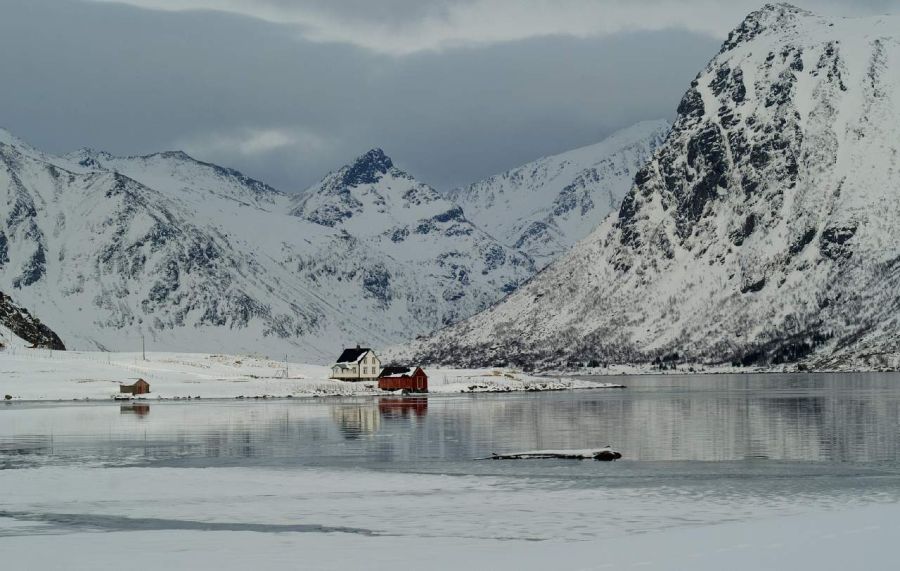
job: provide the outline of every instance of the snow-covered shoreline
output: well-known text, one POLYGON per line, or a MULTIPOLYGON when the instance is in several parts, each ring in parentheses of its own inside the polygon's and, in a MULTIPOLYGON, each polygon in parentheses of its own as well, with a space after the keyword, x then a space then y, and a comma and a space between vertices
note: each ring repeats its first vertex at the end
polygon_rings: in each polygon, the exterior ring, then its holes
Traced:
POLYGON ((865 373, 896 372, 900 371, 900 353, 874 352, 870 354, 852 355, 840 354, 827 358, 813 358, 803 361, 767 365, 751 365, 745 366, 725 363, 713 364, 698 362, 677 362, 664 361, 660 363, 612 363, 604 366, 545 371, 541 374, 552 375, 587 376, 602 377, 624 375, 634 376, 643 375, 687 375, 710 374, 773 374, 796 373, 865 373))
MULTIPOLYGON (((378 389, 374 382, 348 382, 329 379, 330 369, 325 366, 279 361, 263 357, 191 353, 121 353, 68 351, 64 352, 14 346, 0 352, 0 398, 15 401, 111 400, 119 394, 119 384, 132 384, 139 377, 151 383, 151 394, 136 396, 135 400, 336 397, 361 396, 383 396, 390 393, 378 389)), ((622 385, 586 381, 564 376, 540 377, 502 368, 467 369, 428 368, 430 394, 537 391, 608 388, 617 388, 622 385)))
MULTIPOLYGON (((330 370, 327 366, 279 361, 260 356, 190 353, 136 353, 53 351, 16 345, 0 351, 0 400, 9 395, 8 401, 39 401, 110 400, 117 396, 119 384, 131 384, 140 377, 151 383, 151 394, 133 397, 138 400, 293 398, 386 396, 392 393, 378 389, 374 382, 348 382, 329 379, 330 370)), ((768 368, 695 365, 680 365, 673 370, 648 365, 613 365, 569 371, 554 371, 531 374, 508 368, 455 369, 441 366, 427 367, 430 394, 525 392, 622 388, 621 382, 613 382, 612 377, 666 375, 878 372, 882 369, 850 368, 804 371, 795 365, 768 368), (609 382, 582 379, 578 376, 607 377, 609 382)))

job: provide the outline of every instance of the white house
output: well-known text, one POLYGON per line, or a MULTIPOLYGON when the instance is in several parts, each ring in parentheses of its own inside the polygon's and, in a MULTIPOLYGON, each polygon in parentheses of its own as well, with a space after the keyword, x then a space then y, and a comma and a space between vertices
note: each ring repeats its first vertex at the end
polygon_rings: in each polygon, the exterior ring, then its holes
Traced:
POLYGON ((376 380, 381 370, 381 363, 379 359, 371 348, 362 348, 358 344, 356 348, 348 348, 343 351, 332 368, 332 378, 340 380, 365 381, 376 380))

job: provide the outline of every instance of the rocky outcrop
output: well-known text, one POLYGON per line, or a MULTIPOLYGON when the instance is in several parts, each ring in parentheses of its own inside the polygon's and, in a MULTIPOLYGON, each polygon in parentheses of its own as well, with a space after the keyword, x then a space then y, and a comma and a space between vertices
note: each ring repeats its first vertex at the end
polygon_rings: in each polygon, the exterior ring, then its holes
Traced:
POLYGON ((18 337, 35 347, 56 350, 66 350, 65 345, 56 333, 38 319, 30 314, 28 310, 15 304, 9 296, 0 291, 0 324, 8 329, 18 337))
POLYGON ((540 268, 547 265, 589 234, 606 216, 618 209, 638 169, 651 157, 653 150, 661 144, 669 128, 669 122, 659 120, 642 122, 615 133, 599 143, 537 160, 448 193, 449 198, 460 205, 471 220, 507 245, 528 254, 540 268))

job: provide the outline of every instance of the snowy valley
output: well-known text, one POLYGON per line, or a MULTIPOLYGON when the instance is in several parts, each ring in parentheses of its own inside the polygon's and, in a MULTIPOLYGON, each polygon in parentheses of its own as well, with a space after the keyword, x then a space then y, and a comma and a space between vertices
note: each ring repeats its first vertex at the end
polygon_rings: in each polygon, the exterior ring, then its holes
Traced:
POLYGON ((285 355, 311 362, 328 362, 337 346, 362 341, 384 347, 426 334, 478 313, 519 287, 541 267, 579 239, 619 201, 634 173, 667 126, 662 121, 640 124, 596 145, 545 159, 470 187, 469 192, 444 195, 396 167, 381 149, 373 149, 301 193, 287 194, 231 169, 198 161, 179 151, 124 158, 86 148, 60 157, 40 152, 9 133, 0 131, 1 187, 8 210, 0 225, 0 289, 44 320, 73 348, 123 351, 138 348, 142 341, 155 349, 285 355), (499 197, 494 209, 482 203, 495 195, 499 197), (529 235, 515 239, 516 227, 529 235))
POLYGON ((753 5, 700 2, 314 2, 11 0, 0 11, 0 65, 8 82, 0 97, 0 209, 0 559, 8 569, 298 569, 395 571, 399 569, 790 571, 895 570, 900 514, 900 16, 873 16, 884 2, 820 1, 826 17, 786 4, 753 5))
POLYGON ((152 348, 287 354, 314 362, 330 358, 335 346, 363 339, 383 345, 427 332, 483 309, 526 280, 534 271, 529 257, 503 246, 471 224, 457 206, 440 198, 434 190, 393 167, 380 151, 373 151, 331 175, 299 199, 228 169, 200 162, 178 152, 123 158, 86 150, 63 157, 46 156, 5 132, 0 139, 0 189, 8 209, 0 227, 0 289, 48 323, 73 348, 111 350, 137 349, 143 335, 152 348), (353 219, 337 223, 324 212, 353 219))
POLYGON ((444 194, 398 168, 384 152, 375 148, 301 193, 285 193, 230 169, 198 161, 179 151, 123 158, 87 149, 63 156, 44 154, 7 132, 0 132, 0 189, 7 211, 0 223, 0 290, 52 328, 70 349, 133 351, 143 342, 155 350, 245 353, 326 364, 339 346, 362 342, 382 348, 401 344, 392 357, 459 366, 510 365, 548 369, 598 364, 682 363, 765 367, 797 362, 816 368, 893 367, 897 351, 900 269, 897 242, 900 84, 897 16, 829 19, 779 3, 752 13, 737 27, 683 95, 673 126, 662 120, 639 123, 599 143, 536 161, 444 194))

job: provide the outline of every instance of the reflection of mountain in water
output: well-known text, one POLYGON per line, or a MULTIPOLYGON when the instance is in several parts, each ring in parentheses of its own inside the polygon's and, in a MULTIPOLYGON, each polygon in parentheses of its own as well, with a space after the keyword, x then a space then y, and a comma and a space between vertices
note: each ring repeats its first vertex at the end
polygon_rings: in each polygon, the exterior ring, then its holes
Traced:
POLYGON ((561 395, 544 406, 530 399, 485 399, 454 411, 460 417, 454 422, 472 431, 461 437, 465 441, 477 441, 479 432, 490 434, 492 440, 514 449, 539 448, 578 448, 611 444, 624 452, 629 460, 692 460, 715 461, 762 457, 783 460, 825 461, 875 461, 900 459, 900 447, 896 438, 900 417, 896 379, 873 379, 878 385, 834 376, 802 379, 808 386, 793 389, 777 384, 757 391, 758 380, 740 376, 728 379, 707 379, 695 381, 711 385, 690 391, 664 391, 594 395, 561 395))
POLYGON ((154 403, 153 415, 106 405, 56 406, 6 410, 0 417, 0 464, 22 454, 119 459, 131 454, 143 462, 184 458, 200 465, 208 459, 253 458, 255 462, 359 463, 434 460, 467 460, 494 451, 593 447, 611 444, 624 453, 626 460, 688 460, 717 461, 765 458, 776 460, 870 462, 900 460, 900 386, 895 375, 730 376, 629 378, 627 391, 575 392, 397 398, 251 403, 154 403))

